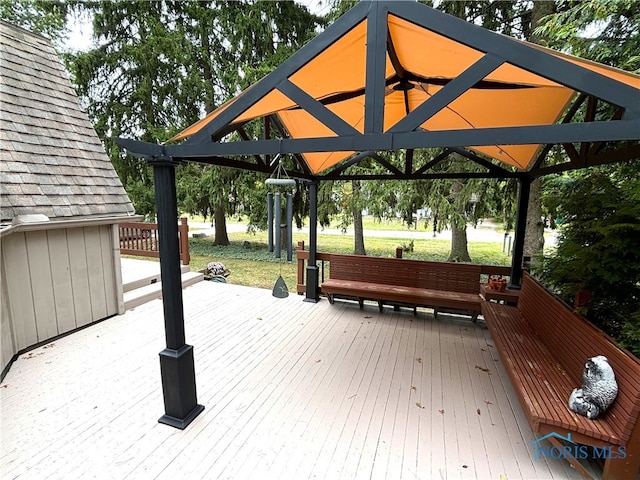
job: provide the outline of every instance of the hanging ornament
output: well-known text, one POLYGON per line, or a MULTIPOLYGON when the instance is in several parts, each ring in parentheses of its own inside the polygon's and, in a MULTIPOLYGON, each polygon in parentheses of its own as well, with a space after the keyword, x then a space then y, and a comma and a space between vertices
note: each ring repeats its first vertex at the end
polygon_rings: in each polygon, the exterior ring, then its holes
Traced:
POLYGON ((285 298, 289 294, 287 286, 281 274, 282 270, 281 247, 281 234, 283 225, 281 225, 282 208, 281 201, 281 191, 286 192, 287 200, 286 216, 287 246, 287 260, 291 262, 292 256, 291 236, 292 222, 292 194, 286 190, 295 188, 296 181, 288 176, 286 171, 282 165, 282 160, 280 160, 277 168, 272 176, 265 181, 266 185, 274 187, 278 190, 274 193, 269 192, 267 196, 268 206, 268 225, 269 233, 268 237, 269 245, 269 252, 274 251, 273 244, 273 224, 275 219, 275 257, 280 259, 280 274, 275 283, 272 294, 277 298, 285 298))

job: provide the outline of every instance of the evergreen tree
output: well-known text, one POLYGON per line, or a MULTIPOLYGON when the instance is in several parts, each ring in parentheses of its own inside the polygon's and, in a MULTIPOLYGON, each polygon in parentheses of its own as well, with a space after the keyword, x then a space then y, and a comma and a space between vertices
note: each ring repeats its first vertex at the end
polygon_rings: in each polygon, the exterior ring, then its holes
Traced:
POLYGON ((626 340, 627 345, 638 355, 640 351, 640 342, 633 341, 633 335, 640 333, 640 177, 637 165, 630 164, 620 167, 602 167, 557 178, 553 185, 553 192, 565 200, 558 204, 557 215, 562 218, 562 227, 557 250, 546 258, 541 274, 544 281, 558 292, 568 303, 573 304, 577 295, 587 292, 592 299, 586 305, 578 305, 587 317, 615 338, 626 340))
POLYGON ((53 41, 55 46, 60 47, 62 42, 68 33, 66 25, 67 17, 74 12, 69 2, 59 1, 35 0, 0 0, 0 18, 7 22, 48 38, 53 41))
MULTIPOLYGON (((153 1, 93 1, 79 4, 93 16, 96 49, 71 57, 69 65, 80 93, 87 101, 88 110, 138 213, 152 215, 154 210, 152 183, 150 170, 144 161, 125 156, 111 141, 114 136, 130 137, 156 143, 162 143, 221 104, 277 65, 312 36, 321 19, 309 13, 306 7, 287 1, 180 1, 157 0, 153 1)), ((225 243, 226 233, 224 218, 230 207, 240 204, 236 195, 241 190, 233 186, 242 182, 247 175, 236 170, 208 167, 186 169, 178 174, 181 184, 179 203, 182 210, 203 214, 203 209, 216 217, 216 226, 221 226, 215 241, 225 243), (195 193, 195 187, 202 184, 204 178, 214 183, 214 187, 202 189, 212 198, 205 199, 195 193)))
MULTIPOLYGON (((574 294, 582 289, 592 292, 593 298, 591 304, 581 307, 581 312, 620 341, 636 355, 640 357, 640 303, 638 295, 640 260, 635 255, 637 248, 638 201, 640 197, 640 162, 634 161, 609 166, 568 173, 560 177, 546 179, 549 186, 545 202, 554 218, 561 218, 559 248, 545 260, 544 278, 571 302, 574 294)), ((548 45, 572 54, 635 72, 640 72, 640 13, 636 2, 629 0, 589 1, 560 1, 556 13, 543 18, 537 31, 544 35, 548 45)))

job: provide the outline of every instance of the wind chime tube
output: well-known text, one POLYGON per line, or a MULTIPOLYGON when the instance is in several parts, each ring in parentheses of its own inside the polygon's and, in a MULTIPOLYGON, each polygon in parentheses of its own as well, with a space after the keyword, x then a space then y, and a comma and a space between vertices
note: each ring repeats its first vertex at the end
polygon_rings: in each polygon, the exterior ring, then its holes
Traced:
POLYGON ((287 261, 292 261, 292 218, 293 214, 292 195, 291 193, 287 193, 286 214, 286 225, 287 247, 287 261))
POLYGON ((274 221, 273 214, 273 193, 269 192, 267 194, 267 213, 268 235, 268 251, 269 253, 273 252, 274 248, 273 241, 273 225, 274 221))
POLYGON ((282 216, 281 207, 281 195, 278 191, 274 194, 275 226, 275 258, 281 258, 281 214, 282 216))

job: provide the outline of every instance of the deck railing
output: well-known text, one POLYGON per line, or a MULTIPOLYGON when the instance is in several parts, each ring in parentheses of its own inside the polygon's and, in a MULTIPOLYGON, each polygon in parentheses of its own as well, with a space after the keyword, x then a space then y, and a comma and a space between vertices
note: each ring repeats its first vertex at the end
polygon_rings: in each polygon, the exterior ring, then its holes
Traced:
MULTIPOLYGON (((305 245, 304 241, 299 241, 296 254, 297 260, 297 292, 300 296, 306 292, 305 274, 306 270, 306 264, 309 258, 309 252, 305 250, 305 245)), ((325 262, 329 262, 330 258, 330 254, 324 253, 316 253, 316 259, 321 262, 320 275, 320 285, 325 279, 325 262)))
MULTIPOLYGON (((119 225, 120 250, 121 254, 159 258, 158 239, 158 227, 156 223, 129 222, 130 223, 123 223, 119 225)), ((178 229, 180 252, 180 258, 183 265, 189 265, 190 259, 188 236, 189 227, 188 226, 187 218, 181 217, 178 229)))
MULTIPOLYGON (((309 258, 309 252, 305 250, 305 246, 304 241, 299 241, 296 255, 297 257, 297 293, 301 295, 306 293, 305 275, 306 269, 306 264, 309 258)), ((507 266, 487 265, 481 264, 481 275, 491 276, 492 275, 501 275, 505 277, 509 276, 511 271, 511 267, 507 266)), ((326 253, 317 253, 316 258, 320 265, 320 273, 319 286, 323 283, 325 279, 326 266, 330 264, 330 254, 326 253)), ((396 258, 402 258, 403 251, 401 247, 396 250, 396 258)))

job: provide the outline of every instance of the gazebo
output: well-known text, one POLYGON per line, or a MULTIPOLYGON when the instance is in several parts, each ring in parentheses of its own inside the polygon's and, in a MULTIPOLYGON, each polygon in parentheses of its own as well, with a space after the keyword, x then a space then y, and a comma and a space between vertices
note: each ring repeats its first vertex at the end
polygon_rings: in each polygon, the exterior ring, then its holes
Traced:
POLYGON ((320 180, 351 179, 400 179, 405 180, 473 177, 517 179, 519 184, 518 209, 511 273, 512 285, 521 282, 525 224, 531 182, 540 176, 580 168, 640 158, 640 76, 491 32, 416 2, 362 1, 270 74, 163 145, 120 138, 115 141, 133 156, 144 158, 153 166, 161 250, 161 264, 167 349, 160 353, 166 413, 159 421, 184 429, 203 409, 196 400, 193 348, 185 344, 182 296, 179 272, 175 167, 182 162, 197 162, 272 174, 277 168, 277 154, 294 156, 297 166, 288 174, 310 184, 310 230, 306 301, 318 301, 318 268, 316 264, 317 187, 320 180), (440 173, 433 168, 455 153, 480 166, 483 171, 472 174, 461 172, 440 173), (367 157, 381 166, 386 173, 367 174, 349 169, 367 157), (414 150, 439 147, 440 153, 424 163, 414 162, 414 150), (556 144, 563 148, 569 161, 558 164, 547 163, 548 154, 556 144), (244 125, 262 119, 264 138, 251 139, 244 125), (399 166, 384 158, 388 151, 404 151, 404 165, 399 166))

